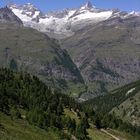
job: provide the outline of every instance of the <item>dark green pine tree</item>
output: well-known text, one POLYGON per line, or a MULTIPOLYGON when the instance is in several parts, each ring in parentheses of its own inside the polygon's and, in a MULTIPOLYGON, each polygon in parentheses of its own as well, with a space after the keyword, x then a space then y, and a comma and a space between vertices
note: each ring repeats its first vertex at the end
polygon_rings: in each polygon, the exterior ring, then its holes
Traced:
POLYGON ((95 123, 95 125, 97 129, 101 129, 102 128, 102 124, 100 119, 98 118, 96 118, 95 123))
POLYGON ((60 101, 57 107, 57 115, 62 115, 64 111, 63 106, 61 102, 62 101, 60 101))
POLYGON ((88 120, 88 117, 86 115, 82 118, 81 123, 83 126, 84 127, 87 129, 90 127, 88 120))
POLYGON ((74 118, 71 123, 71 134, 72 132, 75 136, 76 126, 76 122, 74 118))
POLYGON ((6 95, 6 92, 5 92, 1 90, 0 95, 0 111, 1 111, 7 114, 9 113, 10 109, 8 103, 9 105, 8 99, 6 95))
POLYGON ((87 118, 85 117, 83 118, 82 119, 80 123, 77 128, 76 132, 76 136, 78 139, 79 140, 87 140, 88 138, 87 133, 88 135, 87 130, 89 128, 89 124, 87 118))
POLYGON ((17 62, 13 59, 11 59, 10 64, 10 69, 13 70, 17 71, 18 69, 17 62))

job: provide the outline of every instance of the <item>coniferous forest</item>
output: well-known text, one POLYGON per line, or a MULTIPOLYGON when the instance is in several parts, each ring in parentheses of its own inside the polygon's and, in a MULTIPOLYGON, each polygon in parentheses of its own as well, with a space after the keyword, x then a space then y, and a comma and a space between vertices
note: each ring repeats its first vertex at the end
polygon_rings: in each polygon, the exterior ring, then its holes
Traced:
POLYGON ((0 8, 0 140, 140 140, 140 12, 135 12, 136 8, 134 5, 135 1, 130 2, 130 6, 118 1, 112 3, 108 2, 109 6, 107 9, 107 1, 101 1, 103 7, 97 7, 92 4, 92 0, 80 5, 81 1, 72 1, 61 4, 61 0, 59 3, 51 1, 38 2, 34 1, 30 4, 28 0, 18 1, 13 1, 7 0, 0 3, 3 8, 0 8), (64 10, 58 8, 68 5, 64 10), (57 11, 47 11, 50 9, 58 9, 57 11), (118 8, 125 8, 121 10, 118 8))
MULTIPOLYGON (((135 139, 139 139, 140 129, 139 127, 135 127, 128 123, 124 123, 121 119, 117 118, 114 114, 105 113, 99 110, 97 112, 92 108, 94 107, 87 104, 89 103, 78 103, 73 99, 52 89, 47 86, 36 77, 31 75, 27 73, 12 71, 8 69, 0 69, 0 111, 8 116, 10 116, 12 120, 17 119, 21 119, 27 120, 29 124, 43 129, 47 132, 49 128, 52 128, 59 132, 60 139, 72 139, 73 136, 79 140, 85 140, 90 139, 88 136, 87 129, 94 125, 98 129, 105 129, 109 128, 116 129, 120 131, 123 131, 132 135, 135 139), (75 112, 78 117, 80 121, 78 124, 76 120, 69 117, 64 114, 65 109, 75 112), (23 114, 24 111, 24 116, 23 114)), ((0 124, 0 127, 2 127, 2 124, 0 124)))
POLYGON ((6 69, 0 69, 0 111, 9 116, 11 116, 11 118, 23 119, 24 118, 25 119, 31 124, 46 130, 51 127, 61 132, 61 138, 68 139, 70 139, 72 135, 74 135, 80 139, 88 139, 87 135, 86 130, 89 126, 88 124, 87 117, 84 115, 81 119, 81 121, 77 127, 76 124, 75 120, 65 116, 64 113, 64 108, 75 111, 75 112, 80 110, 80 105, 74 101, 75 100, 71 98, 52 89, 48 87, 38 79, 38 78, 27 73, 24 73, 14 72, 10 70, 6 69), (63 129, 67 129, 69 133, 64 133, 63 129), (23 117, 22 112, 23 109, 26 113, 23 117))

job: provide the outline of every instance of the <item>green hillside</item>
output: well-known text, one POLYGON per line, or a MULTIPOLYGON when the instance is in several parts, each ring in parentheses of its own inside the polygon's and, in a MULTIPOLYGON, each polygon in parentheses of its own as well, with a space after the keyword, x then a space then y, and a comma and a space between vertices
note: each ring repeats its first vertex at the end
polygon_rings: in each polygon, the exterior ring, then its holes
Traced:
POLYGON ((115 107, 111 110, 111 113, 113 113, 117 116, 119 117, 124 121, 131 123, 135 126, 140 126, 140 90, 135 94, 133 94, 135 95, 127 99, 119 105, 115 107))
POLYGON ((111 128, 116 129, 116 124, 122 124, 124 133, 126 133, 132 137, 136 140, 138 131, 137 128, 132 127, 131 125, 123 124, 124 123, 116 118, 117 117, 110 116, 103 118, 96 113, 88 109, 91 109, 90 106, 88 108, 84 108, 72 98, 71 98, 66 95, 62 94, 55 90, 53 90, 48 86, 39 80, 38 78, 27 73, 21 72, 12 71, 7 69, 0 69, 0 114, 0 136, 2 140, 14 140, 21 139, 25 140, 30 138, 32 140, 38 139, 43 140, 48 140, 48 138, 54 140, 60 140, 58 139, 69 140, 73 139, 82 140, 86 140, 93 139, 100 140, 104 137, 105 139, 112 140, 116 137, 121 136, 119 131, 112 136, 111 136, 114 131, 113 129, 111 133, 105 128, 111 128))
POLYGON ((140 135, 137 134, 139 134, 140 126, 140 81, 136 81, 136 82, 131 83, 122 87, 112 91, 110 94, 98 97, 95 98, 85 102, 83 105, 86 110, 90 112, 94 111, 96 115, 97 122, 95 121, 101 127, 108 127, 131 133, 134 136, 136 133, 136 138, 134 139, 139 139, 140 135), (101 120, 103 121, 98 121, 101 120))
POLYGON ((54 140, 58 140, 60 139, 59 134, 60 133, 54 130, 51 130, 51 129, 46 132, 46 131, 37 127, 31 125, 26 121, 22 119, 11 119, 11 117, 6 115, 2 113, 0 113, 0 140, 51 140, 49 139, 54 140))
POLYGON ((107 94, 107 95, 97 97, 86 102, 83 104, 87 104, 92 107, 93 106, 96 111, 100 111, 104 113, 110 112, 113 108, 118 106, 125 101, 125 100, 130 99, 137 94, 139 94, 140 86, 140 81, 136 81, 138 82, 134 82, 125 86, 112 91, 112 92, 107 94), (128 94, 127 93, 127 92, 132 89, 134 88, 136 89, 128 94))
POLYGON ((80 96, 85 99, 89 99, 98 95, 102 95, 103 93, 107 93, 114 89, 139 79, 140 67, 139 63, 140 59, 139 37, 140 29, 140 17, 130 17, 126 19, 123 19, 117 18, 113 18, 104 22, 102 22, 96 25, 92 25, 85 27, 77 32, 72 36, 68 38, 61 40, 62 47, 66 49, 69 53, 71 57, 79 69, 87 86, 87 90, 89 94, 80 96))
POLYGON ((11 24, 2 24, 1 22, 0 27, 0 67, 4 67, 12 69, 21 71, 25 71, 37 76, 42 80, 48 85, 56 88, 60 90, 65 91, 65 93, 74 94, 77 96, 83 89, 84 91, 84 82, 81 75, 79 71, 75 65, 66 51, 61 49, 57 41, 53 39, 50 39, 48 36, 33 29, 29 28, 14 26, 11 24))
MULTIPOLYGON (((71 137, 75 137, 80 140, 88 138, 87 134, 88 122, 88 118, 83 114, 79 119, 79 124, 76 124, 75 120, 69 116, 65 115, 64 109, 67 110, 74 110, 77 114, 80 109, 80 104, 76 103, 74 99, 69 97, 66 95, 62 94, 55 90, 53 90, 48 86, 39 80, 38 78, 27 73, 20 72, 16 72, 6 69, 0 69, 0 107, 0 119, 1 117, 0 126, 0 132, 4 140, 6 137, 6 133, 10 132, 8 135, 8 139, 16 137, 14 138, 19 139, 23 134, 30 133, 26 135, 30 137, 33 135, 32 140, 33 138, 37 139, 42 133, 42 139, 47 135, 52 137, 52 139, 58 138, 62 139, 67 140, 71 139, 71 137), (22 124, 27 128, 27 132, 26 131, 22 133, 20 128, 22 124), (39 134, 34 134, 38 128, 39 134), (17 136, 15 134, 17 130, 17 136)), ((28 139, 25 135, 22 139, 28 139)))
POLYGON ((92 107, 98 112, 106 113, 111 112, 113 113, 124 120, 125 121, 133 124, 136 125, 140 126, 140 122, 139 118, 140 112, 140 81, 135 81, 137 82, 134 82, 125 86, 112 91, 110 94, 98 97, 95 98, 84 103, 85 105, 89 105, 89 107, 92 107))
MULTIPOLYGON (((29 124, 26 120, 22 119, 15 119, 17 118, 11 119, 11 117, 4 114, 0 112, 0 140, 37 140, 61 140, 60 136, 60 132, 58 130, 51 128, 46 131, 35 126, 29 124)), ((90 128, 87 130, 89 138, 91 138, 91 140, 114 140, 112 137, 106 134, 95 128, 90 128)), ((130 135, 119 132, 118 131, 110 130, 112 134, 113 134, 119 138, 129 140, 133 140, 135 139, 131 136, 130 135)), ((65 111, 65 115, 71 118, 71 119, 75 119, 76 121, 80 122, 79 118, 71 111, 70 111, 66 109, 65 111)))

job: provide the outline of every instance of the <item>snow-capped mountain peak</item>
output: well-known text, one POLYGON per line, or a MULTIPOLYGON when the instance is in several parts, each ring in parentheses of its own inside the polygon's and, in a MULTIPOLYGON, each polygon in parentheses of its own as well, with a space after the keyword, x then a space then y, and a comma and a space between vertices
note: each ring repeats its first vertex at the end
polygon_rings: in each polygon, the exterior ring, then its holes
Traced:
POLYGON ((7 22, 12 23, 16 25, 21 26, 23 25, 23 24, 21 20, 13 13, 11 9, 10 10, 7 6, 3 8, 0 8, 0 22, 3 23, 9 23, 7 22))
POLYGON ((21 19, 25 27, 26 26, 31 27, 36 29, 42 32, 49 34, 56 34, 62 37, 66 37, 71 35, 75 33, 78 30, 90 24, 95 24, 100 22, 106 20, 112 16, 112 11, 110 10, 101 10, 92 5, 93 4, 89 1, 81 7, 76 9, 66 9, 62 11, 48 12, 50 13, 44 14, 40 11, 40 10, 30 3, 28 3, 24 5, 13 5, 9 6, 10 8, 15 14, 17 16, 21 19))
POLYGON ((36 7, 32 4, 30 3, 29 3, 22 5, 18 5, 14 4, 9 6, 9 7, 15 14, 17 16, 24 22, 22 23, 35 20, 39 17, 37 16, 41 16, 42 14, 42 12, 36 7))
POLYGON ((39 9, 32 4, 30 3, 26 3, 28 4, 20 5, 14 4, 7 6, 11 9, 16 9, 28 11, 38 10, 39 9))
POLYGON ((84 5, 79 9, 83 10, 87 10, 91 9, 96 8, 95 5, 94 7, 90 1, 87 1, 85 5, 84 5))
POLYGON ((140 12, 133 11, 129 13, 129 15, 138 16, 140 16, 140 12))
POLYGON ((26 4, 22 6, 29 9, 37 9, 33 4, 29 3, 26 4))
POLYGON ((131 17, 131 14, 136 16, 139 13, 133 13, 135 12, 128 14, 127 12, 123 12, 119 10, 107 10, 96 8, 90 1, 86 1, 88 2, 79 8, 71 9, 67 9, 60 11, 48 12, 50 13, 43 14, 40 10, 30 3, 28 3, 24 5, 13 5, 9 6, 10 8, 15 14, 17 16, 21 19, 25 27, 26 26, 31 27, 36 29, 49 35, 55 34, 58 38, 58 36, 62 38, 67 37, 73 35, 76 31, 81 29, 86 26, 96 24, 103 21, 116 17, 125 18, 130 15, 131 17))

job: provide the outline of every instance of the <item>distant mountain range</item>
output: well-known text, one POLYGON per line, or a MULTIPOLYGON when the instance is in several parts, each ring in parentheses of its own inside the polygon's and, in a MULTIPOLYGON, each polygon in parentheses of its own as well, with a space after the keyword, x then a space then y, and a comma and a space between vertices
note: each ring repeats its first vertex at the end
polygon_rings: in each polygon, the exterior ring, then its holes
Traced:
POLYGON ((80 86, 84 85, 84 81, 79 71, 76 66, 73 62, 66 50, 61 49, 59 44, 57 40, 49 38, 47 35, 40 32, 34 29, 26 27, 24 27, 22 21, 7 7, 0 9, 0 67, 6 67, 15 70, 21 71, 25 71, 37 76, 49 86, 58 90, 60 90, 65 93, 69 93, 69 95, 73 91, 74 95, 76 89, 76 97, 80 91, 79 90, 79 86, 80 86))
POLYGON ((37 139, 42 138, 55 139, 74 139, 83 140, 90 139, 86 136, 97 139, 116 139, 139 140, 140 134, 140 55, 140 14, 136 12, 129 13, 118 10, 105 10, 97 8, 88 2, 78 9, 68 9, 56 12, 50 12, 45 14, 31 4, 26 4, 22 6, 12 5, 0 9, 0 95, 0 116, 2 120, 0 123, 0 137, 7 138, 19 139, 24 135, 23 139, 37 139), (95 129, 95 125, 98 129, 103 128, 100 130, 95 129), (118 131, 111 130, 116 128, 118 131), (26 125, 26 119, 29 123, 26 125), (47 129, 47 135, 44 133, 47 129), (37 137, 36 132, 39 132, 37 137), (119 131, 123 132, 121 135, 119 131), (61 138, 57 137, 59 134, 61 138), (128 136, 130 138, 124 138, 128 136), (75 102, 75 100, 80 102, 75 102))
POLYGON ((15 5, 10 5, 9 7, 15 14, 17 16, 20 18, 25 26, 34 28, 42 32, 46 33, 52 37, 59 38, 65 38, 71 36, 77 31, 88 25, 91 25, 96 24, 103 21, 117 17, 119 17, 123 19, 126 19, 130 17, 131 16, 140 16, 140 13, 134 12, 129 13, 125 12, 123 12, 117 9, 111 10, 105 10, 97 8, 94 6, 93 6, 91 2, 87 2, 86 4, 76 9, 67 9, 60 11, 50 12, 46 14, 45 14, 33 5, 30 3, 23 5, 19 5, 13 4, 15 5))
POLYGON ((81 73, 83 77, 85 82, 88 86, 89 95, 85 97, 84 95, 82 98, 88 98, 97 94, 106 93, 109 91, 121 86, 140 79, 140 22, 140 16, 131 16, 128 18, 124 19, 117 17, 101 22, 96 25, 93 24, 85 27, 77 32, 72 36, 68 38, 61 40, 61 46, 68 51, 71 57, 77 66, 81 73))
POLYGON ((76 9, 66 9, 62 11, 49 12, 46 15, 30 3, 20 6, 15 4, 1 9, 0 11, 1 35, 1 47, 2 45, 1 62, 2 66, 8 66, 13 58, 16 61, 19 69, 26 70, 34 74, 37 74, 41 79, 50 84, 62 89, 75 96, 79 97, 80 101, 84 101, 90 98, 108 93, 111 90, 129 83, 140 79, 140 27, 140 14, 137 12, 133 12, 129 13, 121 11, 117 9, 111 10, 105 10, 97 8, 88 1, 86 4, 76 9), (10 25, 8 23, 18 25, 18 28, 10 25), (9 38, 8 42, 3 42, 4 38, 9 38), (28 27, 31 27, 43 33, 38 32, 28 27), (58 39, 58 40, 48 38, 50 37, 58 39), (22 52, 19 54, 18 49, 22 52), (27 49, 30 45, 31 49, 27 49), (48 34, 45 37, 44 33, 48 34), (20 38, 17 40, 17 35, 20 38), (40 50, 37 48, 41 46, 40 50), (20 46, 25 46, 19 48, 20 46))

